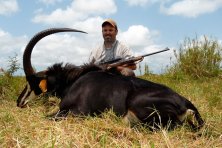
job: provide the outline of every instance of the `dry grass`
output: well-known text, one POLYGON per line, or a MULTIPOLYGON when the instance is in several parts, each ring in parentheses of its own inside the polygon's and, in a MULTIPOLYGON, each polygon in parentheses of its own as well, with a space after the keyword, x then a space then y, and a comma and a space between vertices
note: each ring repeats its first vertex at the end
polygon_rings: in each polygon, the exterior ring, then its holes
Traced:
MULTIPOLYGON (((221 101, 222 94, 221 90, 222 86, 222 80, 219 78, 214 78, 206 80, 202 80, 194 81, 187 79, 180 82, 167 77, 168 76, 146 76, 144 78, 165 84, 169 86, 183 95, 193 102, 198 108, 206 123, 206 125, 198 132, 194 133, 185 125, 172 131, 167 131, 163 129, 158 131, 152 132, 140 125, 136 126, 132 128, 124 124, 120 118, 115 116, 111 111, 105 113, 100 117, 87 117, 83 118, 70 116, 66 119, 58 122, 46 118, 46 113, 52 109, 49 104, 42 100, 43 98, 31 103, 28 108, 23 109, 16 107, 16 103, 15 98, 0 98, 0 147, 45 147, 43 148, 52 147, 91 147, 149 147, 153 148, 166 147, 196 147, 194 148, 222 147, 222 106, 221 101)), ((8 96, 16 96, 16 94, 8 96)), ((18 88, 21 89, 22 85, 18 88)))

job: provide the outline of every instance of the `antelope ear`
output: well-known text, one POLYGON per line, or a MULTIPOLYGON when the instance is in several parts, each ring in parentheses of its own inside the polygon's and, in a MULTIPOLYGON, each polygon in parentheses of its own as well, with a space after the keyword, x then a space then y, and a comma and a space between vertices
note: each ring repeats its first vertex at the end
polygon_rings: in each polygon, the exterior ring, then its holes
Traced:
POLYGON ((44 79, 40 81, 39 86, 43 93, 47 92, 47 81, 48 80, 44 79))

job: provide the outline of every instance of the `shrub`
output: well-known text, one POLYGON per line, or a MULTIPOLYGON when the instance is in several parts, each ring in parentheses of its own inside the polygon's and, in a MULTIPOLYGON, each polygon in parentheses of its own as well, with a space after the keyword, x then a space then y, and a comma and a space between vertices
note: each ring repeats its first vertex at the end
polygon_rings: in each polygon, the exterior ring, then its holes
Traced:
POLYGON ((187 38, 184 40, 184 44, 181 45, 178 52, 174 51, 174 54, 176 58, 176 63, 169 69, 169 73, 170 72, 177 75, 184 75, 184 74, 195 78, 208 77, 215 77, 219 75, 221 70, 220 66, 222 61, 222 49, 217 40, 208 39, 205 35, 203 39, 204 40, 193 39, 187 38))
POLYGON ((12 77, 15 72, 20 69, 20 66, 18 62, 17 55, 17 54, 13 57, 9 57, 9 62, 8 60, 9 65, 8 63, 8 68, 6 72, 6 75, 10 77, 12 77))
POLYGON ((15 80, 15 78, 14 74, 20 67, 18 63, 17 56, 16 54, 14 57, 9 57, 8 63, 8 67, 7 69, 3 71, 3 75, 0 75, 0 102, 2 98, 3 99, 10 98, 14 99, 18 96, 17 95, 20 91, 20 89, 17 89, 21 87, 21 82, 23 82, 25 78, 17 76, 15 80))

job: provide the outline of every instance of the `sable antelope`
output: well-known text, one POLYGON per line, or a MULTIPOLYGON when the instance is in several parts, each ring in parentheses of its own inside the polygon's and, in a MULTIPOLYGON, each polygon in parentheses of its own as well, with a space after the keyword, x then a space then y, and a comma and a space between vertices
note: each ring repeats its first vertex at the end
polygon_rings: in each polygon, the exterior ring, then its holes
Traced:
POLYGON ((68 64, 64 66, 61 64, 55 64, 44 71, 38 72, 37 73, 33 70, 31 62, 31 53, 36 43, 42 38, 52 33, 68 31, 83 32, 78 30, 66 28, 55 28, 43 31, 34 36, 25 49, 23 57, 23 63, 27 81, 27 85, 18 98, 17 102, 17 106, 24 107, 30 99, 34 98, 42 93, 49 92, 61 98, 61 101, 59 106, 60 110, 55 116, 58 117, 65 117, 69 111, 70 112, 75 115, 92 115, 99 114, 107 109, 111 109, 118 115, 122 116, 126 122, 130 123, 136 121, 150 125, 160 125, 164 127, 168 126, 170 121, 170 127, 175 127, 175 125, 183 123, 188 112, 192 112, 197 122, 197 126, 189 120, 188 122, 192 128, 197 129, 203 126, 204 122, 201 117, 196 107, 191 102, 168 87, 161 84, 154 83, 150 81, 141 79, 136 77, 124 76, 105 70, 99 66, 90 64, 79 66, 68 64))

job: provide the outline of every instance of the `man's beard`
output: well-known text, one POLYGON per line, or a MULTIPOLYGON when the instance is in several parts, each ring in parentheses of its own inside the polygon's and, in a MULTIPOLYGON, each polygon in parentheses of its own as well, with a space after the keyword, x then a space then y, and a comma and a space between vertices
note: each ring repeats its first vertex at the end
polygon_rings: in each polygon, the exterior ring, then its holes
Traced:
POLYGON ((109 36, 107 36, 104 38, 105 42, 114 42, 114 40, 109 36))

